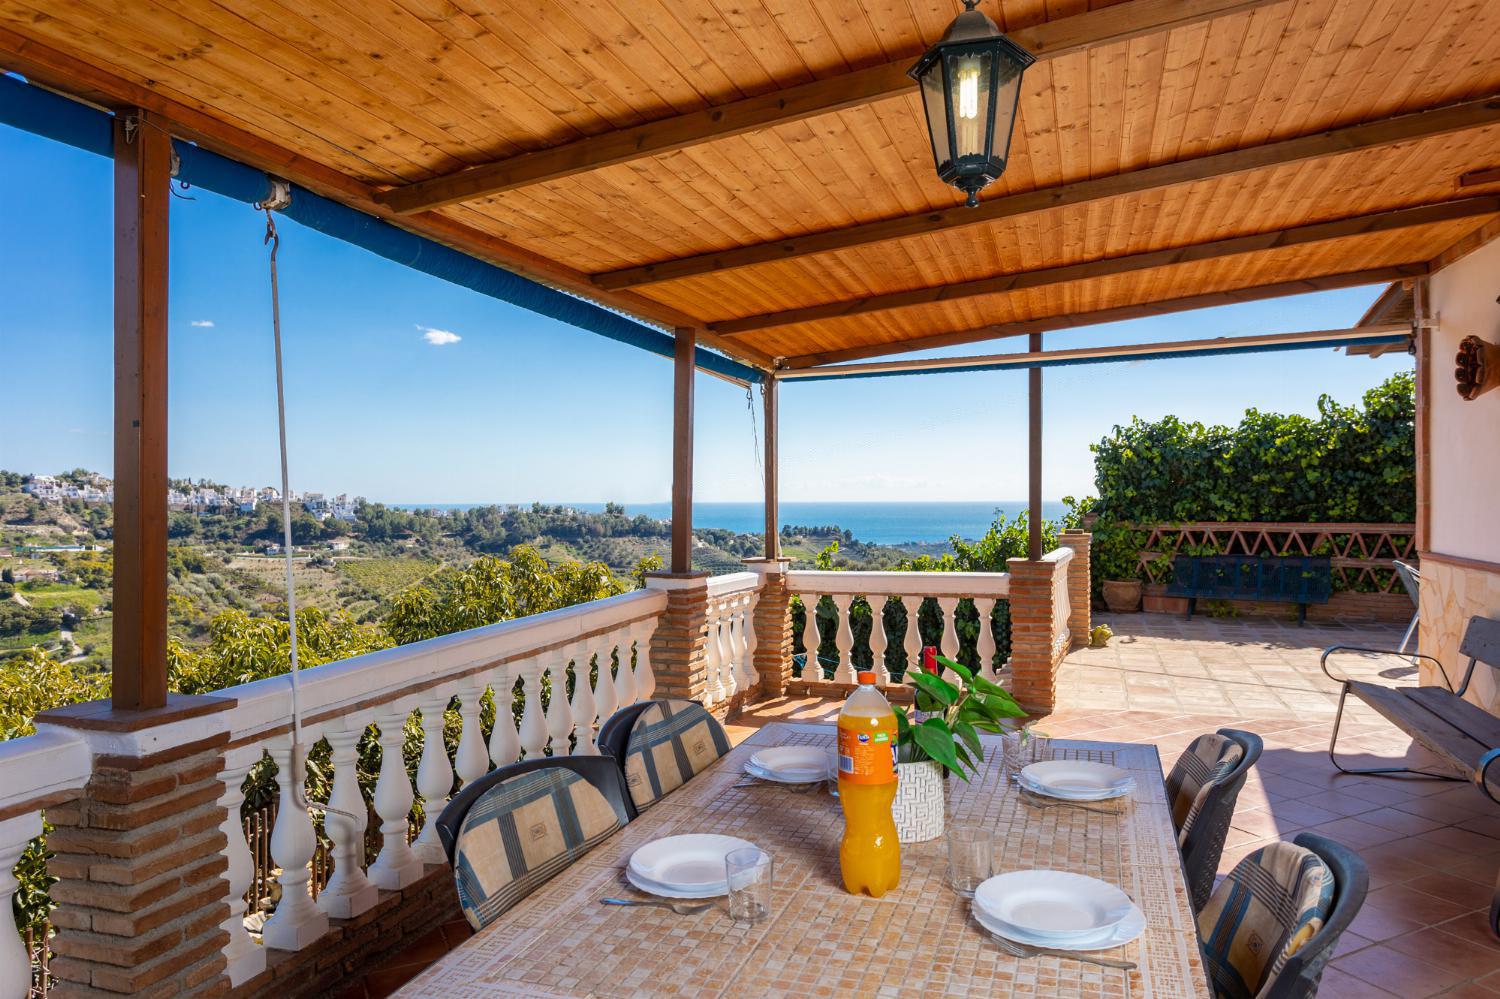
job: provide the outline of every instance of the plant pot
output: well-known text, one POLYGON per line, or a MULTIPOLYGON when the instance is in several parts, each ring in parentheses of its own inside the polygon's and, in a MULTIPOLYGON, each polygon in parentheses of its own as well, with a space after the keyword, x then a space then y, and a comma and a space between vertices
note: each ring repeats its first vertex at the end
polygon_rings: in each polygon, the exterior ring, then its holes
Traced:
POLYGON ((942 765, 935 761, 897 764, 898 786, 892 809, 900 844, 910 844, 931 840, 942 835, 945 827, 945 784, 942 765))
POLYGON ((1166 586, 1162 584, 1156 584, 1146 587, 1143 596, 1143 610, 1147 613, 1186 615, 1188 608, 1188 599, 1183 597, 1171 597, 1166 595, 1166 586))
POLYGON ((1137 580, 1127 581, 1107 580, 1102 583, 1103 594, 1106 605, 1112 613, 1126 613, 1135 612, 1141 604, 1143 589, 1143 583, 1137 580))

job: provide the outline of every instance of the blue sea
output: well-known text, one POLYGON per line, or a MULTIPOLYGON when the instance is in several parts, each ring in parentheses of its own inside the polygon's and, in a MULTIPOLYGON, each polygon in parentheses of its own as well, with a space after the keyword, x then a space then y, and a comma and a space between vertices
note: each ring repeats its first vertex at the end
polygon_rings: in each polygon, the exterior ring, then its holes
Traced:
MULTIPOLYGON (((981 502, 782 502, 780 509, 782 525, 815 526, 836 525, 860 541, 884 544, 899 544, 905 542, 944 542, 954 535, 970 540, 982 537, 1000 510, 1008 519, 1027 507, 1023 500, 981 502)), ((763 504, 756 502, 697 502, 694 507, 694 527, 727 529, 742 533, 760 533, 763 529, 763 504)), ((670 503, 623 504, 627 515, 669 519, 670 503)), ((399 504, 405 509, 466 509, 487 504, 434 504, 399 504)), ((1045 518, 1056 520, 1063 514, 1063 505, 1057 501, 1043 501, 1042 511, 1045 518)), ((603 511, 604 502, 561 502, 566 506, 590 512, 603 511)))

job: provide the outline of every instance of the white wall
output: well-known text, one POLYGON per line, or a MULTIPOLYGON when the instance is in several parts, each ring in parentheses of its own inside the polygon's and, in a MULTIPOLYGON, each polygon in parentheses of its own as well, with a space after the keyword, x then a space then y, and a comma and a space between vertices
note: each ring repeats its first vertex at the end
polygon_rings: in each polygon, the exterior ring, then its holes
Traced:
POLYGON ((1492 390, 1473 401, 1463 401, 1456 391, 1452 367, 1459 343, 1465 336, 1476 335, 1494 344, 1500 341, 1500 240, 1495 240, 1431 278, 1430 310, 1438 323, 1431 352, 1431 533, 1426 546, 1437 553, 1500 563, 1500 389, 1492 390))

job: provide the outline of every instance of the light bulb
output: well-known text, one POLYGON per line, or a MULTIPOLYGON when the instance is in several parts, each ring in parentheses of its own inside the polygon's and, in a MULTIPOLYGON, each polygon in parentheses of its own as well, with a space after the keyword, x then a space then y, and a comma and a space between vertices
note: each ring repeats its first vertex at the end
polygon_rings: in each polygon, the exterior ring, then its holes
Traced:
POLYGON ((979 115, 979 69, 976 61, 970 61, 961 66, 958 71, 958 117, 965 119, 976 119, 979 115))

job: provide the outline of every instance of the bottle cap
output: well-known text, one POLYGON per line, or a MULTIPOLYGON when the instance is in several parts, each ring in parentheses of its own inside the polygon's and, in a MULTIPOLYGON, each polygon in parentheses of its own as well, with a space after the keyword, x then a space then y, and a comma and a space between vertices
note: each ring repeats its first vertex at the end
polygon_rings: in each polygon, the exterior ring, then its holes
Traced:
POLYGON ((876 674, 872 671, 859 671, 857 674, 857 683, 864 685, 874 685, 876 682, 876 674))

